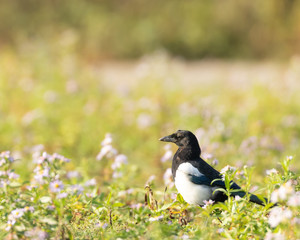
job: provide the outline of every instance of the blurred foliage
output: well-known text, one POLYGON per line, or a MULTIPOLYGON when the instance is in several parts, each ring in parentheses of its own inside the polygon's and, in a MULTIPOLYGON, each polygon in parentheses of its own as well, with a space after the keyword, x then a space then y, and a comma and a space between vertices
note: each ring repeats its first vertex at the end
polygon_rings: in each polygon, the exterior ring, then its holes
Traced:
POLYGON ((170 0, 160 1, 156 0, 150 1, 135 0, 121 1, 116 0, 88 1, 75 0, 71 3, 67 1, 47 0, 43 1, 33 0, 22 1, 14 0, 1 0, 0 19, 0 46, 5 47, 9 46, 18 47, 26 42, 34 41, 38 44, 51 44, 53 39, 57 39, 62 35, 73 35, 76 42, 75 47, 77 52, 89 59, 95 59, 111 57, 126 58, 134 58, 159 49, 165 49, 173 55, 189 58, 216 57, 242 57, 246 58, 287 57, 300 51, 300 2, 293 0, 274 0, 260 1, 234 0, 220 1, 216 0, 208 1, 184 1, 170 0))

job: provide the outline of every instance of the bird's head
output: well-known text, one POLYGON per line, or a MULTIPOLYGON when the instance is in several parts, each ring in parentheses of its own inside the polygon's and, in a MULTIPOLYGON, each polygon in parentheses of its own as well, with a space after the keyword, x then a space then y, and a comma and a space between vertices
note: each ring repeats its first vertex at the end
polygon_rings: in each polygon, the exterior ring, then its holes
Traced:
POLYGON ((170 135, 163 137, 159 139, 160 141, 169 142, 175 143, 177 146, 182 147, 192 147, 197 148, 198 146, 200 151, 200 149, 197 138, 196 137, 192 132, 185 130, 179 130, 174 133, 170 135))

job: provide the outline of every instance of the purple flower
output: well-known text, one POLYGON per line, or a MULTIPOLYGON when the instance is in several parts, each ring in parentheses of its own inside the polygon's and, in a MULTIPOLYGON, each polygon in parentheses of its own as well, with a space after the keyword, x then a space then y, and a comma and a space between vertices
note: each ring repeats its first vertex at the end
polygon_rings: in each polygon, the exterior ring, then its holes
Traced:
POLYGON ((88 186, 86 187, 90 186, 94 186, 98 183, 96 183, 96 179, 94 178, 91 179, 85 182, 85 186, 88 186))
POLYGON ((68 195, 68 193, 65 192, 57 194, 56 198, 58 199, 62 199, 67 197, 68 195))
POLYGON ((205 205, 201 208, 206 209, 209 205, 213 205, 215 201, 214 201, 210 199, 209 201, 204 200, 203 202, 205 205))
POLYGON ((49 187, 51 192, 53 192, 57 193, 61 191, 64 187, 63 183, 61 182, 63 181, 58 180, 54 180, 54 181, 50 183, 49 187))

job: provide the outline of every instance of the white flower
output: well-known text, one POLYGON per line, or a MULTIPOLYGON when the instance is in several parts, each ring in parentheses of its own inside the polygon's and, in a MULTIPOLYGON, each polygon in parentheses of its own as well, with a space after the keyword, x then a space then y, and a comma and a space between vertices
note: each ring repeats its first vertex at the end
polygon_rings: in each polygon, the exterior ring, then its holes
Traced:
POLYGON ((1 160, 0 158, 0 167, 4 165, 5 163, 6 165, 6 161, 3 157, 1 160))
POLYGON ((277 170, 273 168, 274 169, 266 170, 266 174, 269 175, 273 175, 274 173, 274 175, 278 174, 278 171, 277 170))
POLYGON ((228 165, 226 166, 220 170, 220 173, 223 175, 228 172, 232 172, 236 170, 236 168, 228 165))
POLYGON ((166 144, 164 148, 166 152, 165 153, 161 158, 161 162, 165 162, 172 159, 173 153, 171 149, 171 144, 166 144))
POLYGON ((86 181, 84 185, 88 187, 89 186, 95 186, 96 184, 96 180, 97 179, 93 178, 91 179, 87 181, 86 181))
POLYGON ((104 145, 101 149, 96 158, 99 162, 104 156, 105 158, 105 156, 110 158, 111 157, 112 157, 117 154, 117 150, 115 149, 110 145, 104 145))
POLYGON ((80 177, 80 173, 77 171, 69 171, 68 173, 67 171, 66 177, 70 179, 73 178, 79 178, 80 177))
POLYGON ((163 215, 159 215, 161 216, 151 217, 149 219, 150 222, 158 221, 164 218, 164 216, 163 215))
POLYGON ((209 205, 213 205, 215 201, 214 201, 210 199, 209 201, 205 200, 203 202, 205 205, 201 208, 206 209, 209 205))
POLYGON ((8 172, 8 175, 9 179, 17 179, 21 176, 13 172, 8 172))
POLYGON ((144 129, 148 127, 149 127, 154 124, 154 118, 149 114, 145 113, 141 113, 137 118, 137 124, 140 129, 144 129))
POLYGON ((13 210, 11 213, 12 218, 15 219, 22 217, 24 213, 24 209, 20 208, 13 210))
POLYGON ((271 201, 273 202, 277 202, 281 200, 285 200, 289 197, 288 196, 294 193, 294 190, 292 186, 292 182, 290 181, 288 181, 280 186, 280 188, 275 190, 271 195, 271 201))
POLYGON ((171 168, 168 168, 165 172, 163 176, 163 178, 165 186, 169 187, 167 188, 172 188, 174 185, 174 183, 173 179, 172 172, 171 168))
POLYGON ((61 182, 63 181, 58 180, 54 180, 54 181, 50 183, 49 187, 51 192, 56 192, 56 193, 61 191, 64 187, 63 183, 61 182))
POLYGON ((269 223, 271 227, 275 227, 281 222, 285 221, 286 219, 290 219, 292 216, 292 212, 288 209, 283 209, 280 207, 275 207, 270 211, 269 220, 268 218, 268 223, 269 223))
POLYGON ((76 185, 73 185, 70 187, 72 192, 78 194, 80 194, 84 191, 84 187, 78 184, 74 184, 76 185))
POLYGON ((36 227, 32 229, 25 232, 25 237, 27 237, 32 240, 43 240, 48 238, 48 234, 40 229, 36 227))
POLYGON ((10 220, 8 220, 7 223, 7 227, 5 229, 6 231, 10 231, 10 230, 12 227, 16 222, 16 220, 14 219, 10 220))
POLYGON ((62 193, 57 194, 56 198, 59 199, 66 198, 68 195, 68 193, 64 192, 62 193))
POLYGON ((127 158, 127 156, 123 154, 120 154, 116 156, 115 159, 114 163, 111 166, 113 170, 114 170, 121 167, 123 165, 121 164, 126 164, 128 163, 127 158))
POLYGON ((300 193, 299 191, 297 192, 291 196, 290 196, 287 204, 290 206, 295 206, 293 207, 300 206, 300 193))
POLYGON ((113 173, 112 177, 115 178, 120 178, 124 175, 122 174, 124 173, 116 171, 114 172, 113 173))
POLYGON ((220 228, 216 231, 219 233, 221 233, 225 231, 224 228, 220 228))
POLYGON ((34 207, 31 206, 27 206, 23 208, 23 211, 26 212, 31 211, 29 212, 34 212, 34 207))
POLYGON ((155 175, 151 175, 146 182, 146 185, 152 182, 153 182, 153 180, 157 177, 155 175))
POLYGON ((284 240, 285 238, 285 236, 283 234, 277 233, 268 232, 265 237, 264 240, 284 240))
POLYGON ((101 143, 102 146, 109 145, 111 145, 113 141, 112 136, 110 133, 108 133, 106 134, 104 139, 101 143))
POLYGON ((10 184, 10 181, 6 179, 2 179, 1 181, 0 179, 0 188, 3 188, 10 184))
POLYGON ((207 160, 212 158, 214 156, 210 153, 207 153, 205 152, 201 154, 201 157, 207 160))

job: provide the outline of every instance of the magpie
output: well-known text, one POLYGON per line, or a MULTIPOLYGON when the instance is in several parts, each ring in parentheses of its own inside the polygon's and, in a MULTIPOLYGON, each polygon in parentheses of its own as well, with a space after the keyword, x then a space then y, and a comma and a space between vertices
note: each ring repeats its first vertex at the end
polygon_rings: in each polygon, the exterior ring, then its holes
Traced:
MULTIPOLYGON (((172 165, 172 173, 176 188, 186 202, 192 204, 203 206, 206 201, 213 200, 214 203, 223 202, 228 199, 228 196, 222 191, 215 190, 221 188, 226 189, 225 184, 220 173, 200 157, 201 151, 197 138, 192 132, 184 130, 178 130, 178 131, 168 136, 163 137, 159 139, 161 141, 174 143, 179 147, 173 158, 172 165)), ((238 190, 231 193, 231 196, 238 196, 243 197, 247 194, 235 183, 231 181, 231 189, 238 190)), ((265 206, 264 202, 260 199, 255 195, 249 193, 249 201, 265 206)), ((269 202, 266 198, 265 202, 269 202)))

